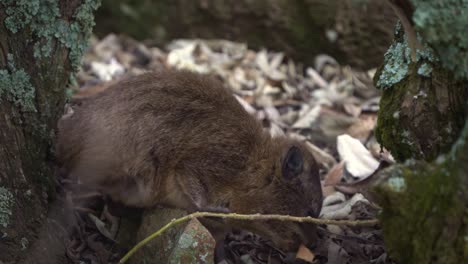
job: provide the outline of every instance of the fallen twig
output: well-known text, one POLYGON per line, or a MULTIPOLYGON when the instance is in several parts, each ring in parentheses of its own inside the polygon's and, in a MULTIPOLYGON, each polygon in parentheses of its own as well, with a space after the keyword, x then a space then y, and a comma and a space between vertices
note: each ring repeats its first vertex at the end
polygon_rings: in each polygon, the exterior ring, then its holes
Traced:
POLYGON ((317 224, 334 225, 363 226, 373 226, 378 223, 378 219, 364 220, 339 220, 321 219, 309 217, 299 217, 293 216, 272 214, 268 215, 256 214, 252 214, 248 215, 244 214, 229 213, 229 214, 206 212, 197 212, 175 219, 173 219, 167 224, 152 234, 141 241, 123 256, 119 263, 125 263, 135 252, 153 239, 157 237, 171 227, 194 218, 205 217, 216 217, 225 219, 225 218, 241 220, 277 220, 281 221, 304 222, 317 224))

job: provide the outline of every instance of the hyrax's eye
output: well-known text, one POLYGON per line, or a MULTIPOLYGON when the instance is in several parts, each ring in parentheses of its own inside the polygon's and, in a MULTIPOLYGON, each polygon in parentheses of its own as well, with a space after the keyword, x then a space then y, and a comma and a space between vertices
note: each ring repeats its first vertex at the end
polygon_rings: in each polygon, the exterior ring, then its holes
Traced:
POLYGON ((302 173, 303 169, 303 157, 301 151, 298 147, 294 146, 292 146, 288 151, 283 161, 282 166, 282 175, 287 179, 291 179, 298 176, 298 175, 302 173))

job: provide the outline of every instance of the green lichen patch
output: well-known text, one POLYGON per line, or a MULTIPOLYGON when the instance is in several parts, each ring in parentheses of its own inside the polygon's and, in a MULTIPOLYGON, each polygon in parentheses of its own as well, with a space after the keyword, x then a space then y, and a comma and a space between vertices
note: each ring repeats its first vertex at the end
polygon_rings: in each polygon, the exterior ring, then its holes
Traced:
POLYGON ((213 255, 215 244, 214 240, 206 228, 197 220, 191 220, 185 228, 183 232, 179 238, 175 247, 172 252, 168 262, 171 263, 212 263, 213 259, 213 255))
POLYGON ((443 68, 454 72, 456 77, 462 79, 468 79, 468 36, 465 31, 468 27, 468 0, 448 0, 444 1, 434 0, 411 0, 415 8, 412 19, 416 29, 424 38, 437 52, 441 60, 443 68))
POLYGON ((101 2, 100 0, 85 0, 83 4, 78 8, 74 16, 75 20, 70 26, 69 30, 69 34, 71 37, 67 38, 65 34, 61 41, 63 44, 71 49, 70 55, 70 61, 71 59, 73 69, 77 70, 80 64, 82 56, 86 50, 89 37, 91 36, 93 26, 95 25, 94 20, 93 12, 100 6, 101 2), (75 36, 77 36, 77 40, 75 43, 75 36))
POLYGON ((197 241, 194 240, 193 235, 194 234, 184 233, 183 233, 179 239, 179 241, 178 242, 181 249, 187 249, 191 247, 196 247, 197 245, 197 241))
POLYGON ((13 194, 7 189, 3 187, 0 187, 0 226, 2 226, 6 228, 8 226, 10 222, 10 218, 12 214, 13 198, 13 194))
POLYGON ((23 28, 33 20, 39 9, 40 1, 36 0, 0 0, 0 4, 7 6, 11 6, 15 4, 16 8, 6 8, 5 11, 8 17, 4 21, 5 25, 11 32, 16 33, 23 28))
POLYGON ((398 177, 392 177, 388 180, 387 185, 392 191, 397 192, 401 192, 405 190, 406 188, 405 183, 406 185, 404 178, 402 177, 398 177))
POLYGON ((36 110, 34 99, 35 97, 35 89, 31 84, 29 75, 22 69, 17 69, 15 66, 12 55, 8 53, 8 64, 7 69, 0 70, 0 100, 2 96, 3 97, 12 102, 17 106, 20 107, 23 112, 35 112, 36 110))
POLYGON ((408 64, 410 63, 409 56, 409 49, 406 43, 393 43, 385 54, 384 57, 384 66, 380 74, 376 84, 380 88, 387 88, 391 87, 405 78, 408 72, 408 64))
POLYGON ((396 39, 384 55, 384 65, 376 79, 376 86, 382 89, 389 88, 400 82, 408 75, 408 71, 411 64, 415 64, 420 65, 417 73, 425 77, 429 77, 432 71, 431 63, 437 62, 439 61, 438 57, 433 50, 424 40, 419 34, 417 37, 419 42, 422 43, 423 49, 416 49, 416 60, 412 62, 411 55, 411 48, 409 47, 407 38, 404 34, 403 28, 401 26, 399 22, 396 27, 396 39))
POLYGON ((417 73, 420 75, 424 77, 430 77, 433 69, 431 65, 429 63, 423 62, 419 67, 417 73))
POLYGON ((60 13, 59 4, 59 0, 0 0, 0 3, 6 7, 7 18, 5 20, 5 25, 11 32, 15 33, 29 25, 34 37, 40 40, 34 44, 34 54, 35 58, 49 58, 52 52, 55 39, 70 50, 69 55, 70 64, 75 71, 79 69, 81 58, 87 47, 87 41, 91 34, 94 23, 93 13, 100 5, 101 0, 86 0, 76 9, 71 21, 63 19, 60 13))

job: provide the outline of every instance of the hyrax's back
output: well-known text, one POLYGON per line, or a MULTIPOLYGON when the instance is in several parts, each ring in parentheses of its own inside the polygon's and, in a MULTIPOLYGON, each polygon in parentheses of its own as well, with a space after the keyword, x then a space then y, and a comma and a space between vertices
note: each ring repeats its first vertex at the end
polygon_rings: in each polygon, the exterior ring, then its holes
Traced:
POLYGON ((178 173, 188 171, 197 178, 217 177, 221 183, 224 177, 231 177, 243 170, 250 153, 264 140, 261 127, 242 107, 222 84, 211 78, 188 72, 167 70, 155 73, 149 73, 123 81, 92 97, 88 98, 75 108, 72 115, 61 120, 59 124, 59 134, 57 148, 57 156, 69 175, 84 183, 102 187, 115 199, 120 200, 129 205, 142 206, 150 206, 165 200, 164 196, 171 195, 165 186, 172 184, 168 178, 178 173))
MULTIPOLYGON (((217 81, 194 73, 175 71, 165 71, 147 74, 123 81, 84 101, 74 109, 74 113, 60 121, 57 148, 57 156, 62 166, 70 176, 88 185, 94 186, 110 196, 114 200, 120 201, 127 205, 146 207, 157 204, 173 206, 189 210, 207 210, 223 208, 236 213, 267 213, 316 217, 320 212, 322 197, 318 167, 314 159, 303 143, 283 137, 272 137, 263 131, 261 124, 248 114, 231 94, 217 81)), ((299 241, 308 245, 316 238, 308 225, 272 222, 254 222, 239 226, 259 233, 271 239, 282 248, 297 248, 299 241)))

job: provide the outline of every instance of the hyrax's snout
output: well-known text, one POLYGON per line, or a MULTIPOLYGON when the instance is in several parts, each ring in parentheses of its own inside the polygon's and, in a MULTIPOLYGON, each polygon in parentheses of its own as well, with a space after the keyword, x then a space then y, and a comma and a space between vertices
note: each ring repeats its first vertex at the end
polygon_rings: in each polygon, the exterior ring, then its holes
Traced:
POLYGON ((302 244, 306 245, 309 248, 314 248, 316 245, 318 239, 317 232, 317 228, 315 224, 309 223, 300 223, 299 225, 302 232, 303 237, 302 240, 302 244))
MULTIPOLYGON (((322 193, 317 165, 314 158, 301 143, 289 141, 282 149, 281 164, 279 173, 276 181, 273 181, 272 187, 264 195, 270 198, 271 204, 262 204, 262 209, 257 211, 266 214, 278 214, 289 215, 299 217, 317 217, 320 213, 322 201, 322 193)), ((312 223, 303 223, 287 221, 283 222, 279 221, 266 221, 261 228, 258 228, 259 233, 269 238, 279 247, 287 251, 295 252, 301 244, 310 248, 315 246, 317 242, 316 226, 312 223)))
POLYGON ((272 233, 261 233, 262 235, 266 235, 267 238, 271 239, 274 244, 278 247, 288 252, 296 252, 300 245, 304 245, 309 248, 315 248, 318 238, 316 231, 316 226, 311 223, 305 223, 283 222, 271 221, 266 224, 265 228, 267 228, 272 233))
MULTIPOLYGON (((302 244, 309 248, 314 248, 318 242, 317 228, 316 224, 308 222, 294 223, 289 223, 290 228, 289 228, 292 240, 288 241, 288 245, 286 249, 296 251, 300 244, 302 244)), ((311 208, 308 210, 306 210, 306 214, 300 215, 303 217, 307 217, 307 216, 315 218, 318 215, 317 208, 311 208)))

